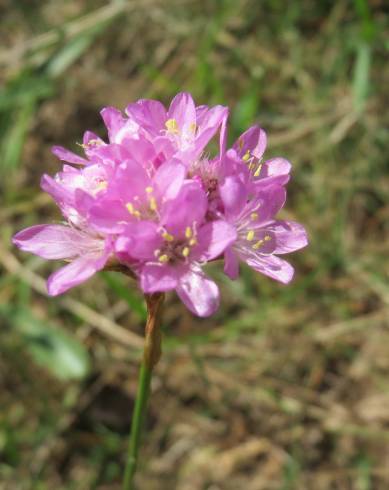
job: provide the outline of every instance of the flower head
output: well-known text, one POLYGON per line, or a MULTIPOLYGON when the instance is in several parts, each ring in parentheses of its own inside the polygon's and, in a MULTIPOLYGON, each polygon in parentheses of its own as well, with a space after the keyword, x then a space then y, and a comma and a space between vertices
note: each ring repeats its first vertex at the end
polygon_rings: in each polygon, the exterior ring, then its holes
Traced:
POLYGON ((294 222, 277 220, 275 216, 285 203, 285 185, 289 181, 290 164, 284 158, 263 159, 267 137, 260 127, 253 126, 236 141, 231 149, 226 150, 228 108, 221 106, 196 106, 190 94, 182 93, 176 96, 167 110, 159 101, 142 99, 127 106, 125 113, 111 107, 103 109, 101 113, 108 132, 107 142, 88 130, 81 145, 84 157, 57 145, 52 152, 65 163, 61 171, 53 178, 47 175, 42 176, 42 188, 54 198, 62 213, 65 223, 33 226, 16 234, 13 241, 21 249, 50 260, 62 259, 69 263, 50 276, 48 283, 48 293, 55 296, 84 281, 109 264, 119 264, 130 269, 145 293, 175 290, 188 309, 200 316, 207 316, 215 312, 219 303, 219 292, 216 283, 204 273, 203 266, 208 262, 224 258, 226 274, 232 278, 238 277, 240 259, 257 271, 285 283, 292 279, 293 267, 277 256, 299 249, 308 243, 304 227, 294 222), (212 157, 204 154, 205 148, 219 131, 219 154, 212 157))

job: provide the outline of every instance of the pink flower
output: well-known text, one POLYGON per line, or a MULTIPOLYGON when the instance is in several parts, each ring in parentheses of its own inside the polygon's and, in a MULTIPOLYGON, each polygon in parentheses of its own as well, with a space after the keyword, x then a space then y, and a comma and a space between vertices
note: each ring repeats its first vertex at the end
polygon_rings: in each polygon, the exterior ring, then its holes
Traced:
POLYGON ((285 184, 289 181, 290 163, 281 158, 262 161, 266 145, 266 136, 263 130, 255 126, 246 131, 227 152, 226 145, 228 108, 220 106, 196 106, 190 94, 182 93, 175 97, 167 110, 159 101, 141 100, 127 106, 125 114, 113 107, 104 108, 101 114, 108 131, 108 142, 88 131, 84 134, 82 146, 85 157, 61 147, 53 147, 53 154, 67 163, 53 179, 47 175, 42 176, 42 188, 52 196, 61 210, 65 223, 33 226, 16 234, 13 241, 19 248, 50 260, 61 259, 70 262, 49 277, 48 293, 55 296, 84 281, 110 263, 129 267, 145 293, 174 290, 189 309, 198 316, 207 316, 215 312, 219 304, 219 292, 216 283, 205 274, 203 267, 207 262, 225 258, 225 272, 232 278, 237 277, 239 259, 256 270, 284 283, 291 281, 294 269, 278 256, 298 249, 308 244, 304 228, 297 223, 276 220, 275 215, 285 203, 285 184), (219 132, 219 154, 205 158, 204 151, 210 141, 219 132))

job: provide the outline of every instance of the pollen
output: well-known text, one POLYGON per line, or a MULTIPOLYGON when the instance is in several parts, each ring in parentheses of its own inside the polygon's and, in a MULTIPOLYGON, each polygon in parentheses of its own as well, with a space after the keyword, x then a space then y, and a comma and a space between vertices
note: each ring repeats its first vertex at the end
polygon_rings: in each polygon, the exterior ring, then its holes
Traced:
POLYGON ((167 263, 169 260, 169 259, 168 255, 164 254, 162 255, 158 258, 159 262, 163 263, 167 263))
POLYGON ((196 245, 197 243, 197 239, 195 238, 193 238, 189 240, 189 245, 192 246, 196 245))
POLYGON ((157 203, 155 198, 153 197, 151 197, 149 202, 149 206, 151 211, 156 211, 157 209, 157 203))
POLYGON ((254 177, 258 177, 260 174, 262 168, 262 164, 259 164, 254 174, 254 177))
POLYGON ((190 248, 188 247, 184 247, 182 251, 182 254, 185 258, 189 256, 190 252, 190 248))
POLYGON ((250 219, 254 221, 254 220, 258 219, 259 216, 257 212, 253 212, 252 214, 251 212, 250 219))
POLYGON ((255 234, 254 230, 249 230, 246 237, 247 241, 252 241, 254 240, 255 234))
POLYGON ((171 242, 174 240, 174 236, 171 234, 167 232, 164 232, 162 235, 162 236, 166 241, 171 242))
POLYGON ((151 194, 153 192, 153 188, 151 186, 147 186, 149 187, 146 187, 145 191, 147 192, 145 193, 151 194))
POLYGON ((127 203, 126 206, 127 209, 130 214, 134 216, 139 218, 140 216, 140 212, 134 208, 133 204, 131 203, 127 203))
POLYGON ((189 126, 190 131, 194 133, 196 132, 197 128, 197 126, 195 122, 192 122, 189 126))
POLYGON ((191 238, 193 233, 191 228, 189 226, 187 227, 186 228, 185 232, 185 236, 188 240, 189 239, 191 238))
POLYGON ((179 132, 178 127, 178 125, 176 119, 169 119, 165 122, 165 126, 168 132, 174 134, 179 132))
POLYGON ((250 152, 248 149, 244 155, 243 154, 242 160, 246 162, 250 159, 250 152))
POLYGON ((251 247, 255 250, 257 250, 263 245, 264 241, 264 239, 263 241, 262 239, 258 241, 251 247))
POLYGON ((271 239, 272 238, 268 235, 267 234, 264 238, 265 241, 270 241, 271 239))

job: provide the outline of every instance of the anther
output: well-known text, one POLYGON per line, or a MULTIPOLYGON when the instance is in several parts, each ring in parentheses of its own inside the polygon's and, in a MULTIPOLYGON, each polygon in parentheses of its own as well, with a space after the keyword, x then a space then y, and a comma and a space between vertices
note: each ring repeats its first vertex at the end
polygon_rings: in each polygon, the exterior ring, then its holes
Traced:
POLYGON ((176 119, 169 119, 165 122, 165 126, 169 133, 178 133, 178 125, 176 119))
POLYGON ((162 255, 158 258, 159 262, 164 263, 168 262, 169 260, 169 259, 168 255, 164 254, 162 255))
POLYGON ((259 218, 257 217, 259 216, 257 212, 253 212, 254 213, 251 213, 250 217, 252 221, 253 219, 253 221, 259 218))
POLYGON ((162 235, 162 236, 166 241, 171 242, 174 240, 174 236, 167 232, 164 232, 162 235))
POLYGON ((192 237, 192 233, 193 233, 191 228, 190 227, 186 227, 185 233, 185 237, 188 239, 192 237))
POLYGON ((260 174, 262 168, 262 164, 259 164, 256 171, 255 170, 254 177, 258 177, 260 174))
POLYGON ((188 247, 184 247, 182 251, 182 254, 185 258, 189 256, 190 250, 190 248, 188 247))
POLYGON ((247 150, 245 154, 243 155, 242 160, 246 162, 250 159, 250 150, 247 150))
POLYGON ((153 197, 151 197, 149 202, 149 206, 151 211, 156 211, 157 209, 157 203, 155 198, 153 197))
POLYGON ((262 245, 264 242, 264 240, 260 240, 258 241, 251 247, 255 250, 259 249, 262 245))
POLYGON ((153 188, 151 186, 147 186, 149 187, 146 187, 145 192, 149 194, 153 192, 153 188))
POLYGON ((255 234, 254 230, 249 230, 246 237, 247 241, 252 241, 254 240, 255 234))

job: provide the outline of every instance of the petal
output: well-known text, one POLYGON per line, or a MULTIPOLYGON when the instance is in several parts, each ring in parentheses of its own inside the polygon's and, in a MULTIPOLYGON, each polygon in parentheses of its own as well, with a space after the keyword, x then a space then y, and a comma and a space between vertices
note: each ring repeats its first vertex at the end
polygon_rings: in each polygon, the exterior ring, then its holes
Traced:
POLYGON ((159 167, 153 179, 153 182, 161 200, 167 200, 174 199, 178 194, 183 184, 186 174, 186 167, 182 163, 177 160, 172 160, 164 163, 159 167))
POLYGON ((127 254, 131 257, 137 259, 155 259, 155 251, 159 249, 163 243, 163 239, 158 231, 159 226, 155 223, 148 221, 141 221, 127 224, 123 232, 123 235, 118 238, 115 245, 115 250, 121 254, 127 254))
POLYGON ((109 141, 112 142, 116 142, 115 139, 117 134, 124 125, 125 124, 125 120, 120 110, 116 108, 112 107, 105 107, 100 111, 101 116, 108 131, 109 141))
POLYGON ((183 237, 187 227, 200 226, 204 219, 207 208, 207 198, 205 193, 201 188, 197 182, 189 182, 184 184, 179 194, 175 199, 168 202, 163 210, 163 214, 161 218, 161 224, 172 234, 176 236, 183 237))
POLYGON ((190 311, 196 315, 202 317, 206 317, 211 315, 219 308, 219 292, 217 284, 209 278, 198 268, 194 268, 190 270, 186 270, 179 278, 179 281, 176 290, 177 294, 190 311))
POLYGON ((63 161, 65 161, 69 163, 85 165, 89 164, 88 160, 63 147, 59 146, 53 146, 51 149, 52 153, 58 158, 63 161))
POLYGON ((256 256, 252 255, 251 257, 246 260, 246 263, 255 270, 276 280, 285 284, 289 283, 292 279, 294 274, 294 269, 289 263, 278 257, 273 255, 266 256, 262 256, 259 254, 256 256))
POLYGON ((280 254, 286 254, 300 249, 308 245, 308 239, 306 230, 301 224, 291 221, 277 221, 273 224, 265 228, 271 231, 275 237, 276 247, 273 253, 280 254))
POLYGON ((197 234, 198 245, 193 250, 191 257, 195 258, 201 261, 208 261, 218 257, 223 253, 225 249, 235 241, 237 237, 237 233, 235 227, 223 220, 210 222, 201 227, 197 234))
POLYGON ((271 186, 271 187, 264 189, 257 193, 256 198, 250 204, 250 209, 252 213, 254 212, 259 216, 256 220, 252 222, 251 228, 255 229, 263 226, 270 221, 273 221, 275 215, 281 210, 285 203, 286 199, 286 191, 284 187, 280 186, 271 186))
POLYGON ((175 119, 177 123, 179 132, 187 133, 190 129, 191 125, 196 122, 196 112, 195 105, 193 99, 189 93, 182 92, 176 95, 172 101, 169 108, 167 115, 168 119, 175 119))
POLYGON ((123 231, 128 223, 129 222, 135 219, 127 210, 121 201, 106 199, 101 199, 94 205, 90 207, 88 215, 90 224, 96 229, 104 233, 119 233, 123 231))
POLYGON ((278 157, 268 160, 262 164, 260 169, 259 174, 254 180, 254 186, 259 189, 273 185, 284 185, 290 180, 290 174, 291 166, 290 162, 283 158, 278 157))
POLYGON ((163 129, 167 117, 166 110, 162 103, 158 101, 150 99, 142 99, 134 103, 128 105, 125 111, 129 118, 132 119, 143 128, 154 134, 158 134, 162 128, 163 129))
POLYGON ((235 215, 239 213, 247 201, 249 189, 249 183, 250 175, 246 165, 241 162, 234 150, 229 150, 221 161, 221 165, 219 187, 220 196, 223 202, 224 207, 228 214, 235 215))
POLYGON ((249 151, 250 156, 253 156, 258 159, 261 159, 265 151, 267 143, 267 137, 265 131, 258 126, 253 126, 242 134, 234 144, 233 147, 238 153, 241 158, 249 151))
POLYGON ((93 238, 71 227, 60 225, 36 225, 21 231, 13 237, 13 243, 24 251, 29 252, 49 260, 58 259, 68 259, 95 249, 102 245, 102 241, 93 238))
POLYGON ((54 200, 60 205, 65 202, 71 204, 69 203, 73 203, 74 198, 73 197, 73 192, 66 188, 54 179, 48 175, 44 174, 42 177, 40 182, 42 190, 43 190, 53 197, 54 200))
POLYGON ((239 274, 239 262, 238 258, 236 254, 233 250, 232 247, 228 247, 225 251, 224 256, 225 260, 224 269, 225 274, 231 279, 234 280, 238 278, 239 274))
POLYGON ((69 264, 61 268, 50 276, 48 280, 47 285, 49 295, 54 296, 58 295, 88 279, 99 270, 103 268, 106 258, 102 259, 80 257, 69 264))
MULTIPOLYGON (((198 130, 196 135, 195 142, 197 152, 202 152, 205 147, 211 139, 216 133, 221 125, 227 120, 228 114, 228 108, 220 105, 219 105, 210 109, 202 115, 201 119, 197 121, 198 130)), ((222 137, 226 137, 225 136, 224 132, 222 137)), ((221 146, 225 145, 221 142, 221 146)), ((224 125, 223 130, 225 131, 224 125)))
POLYGON ((142 289, 145 293, 149 293, 173 290, 177 285, 177 269, 168 265, 156 264, 148 264, 141 268, 140 277, 140 284, 142 289))

